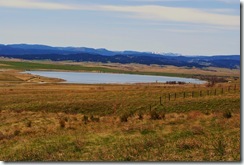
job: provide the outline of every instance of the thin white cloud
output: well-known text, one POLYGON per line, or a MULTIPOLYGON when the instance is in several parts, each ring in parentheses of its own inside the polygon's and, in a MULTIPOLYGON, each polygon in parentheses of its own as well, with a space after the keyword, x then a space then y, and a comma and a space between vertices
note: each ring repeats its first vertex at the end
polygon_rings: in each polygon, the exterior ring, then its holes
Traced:
POLYGON ((181 33, 196 34, 201 34, 205 33, 209 35, 209 34, 213 33, 211 34, 216 34, 216 32, 224 31, 227 32, 225 31, 238 30, 235 28, 226 28, 219 26, 209 25, 205 25, 207 26, 198 26, 194 28, 189 28, 189 27, 181 29, 181 28, 174 27, 170 28, 157 28, 156 30, 163 32, 165 31, 177 33, 181 33))
POLYGON ((204 11, 214 13, 228 14, 231 14, 236 13, 236 10, 232 9, 224 8, 219 9, 218 8, 214 9, 207 9, 204 11))
MULTIPOLYGON (((115 12, 125 14, 129 14, 130 17, 135 18, 162 21, 167 21, 180 22, 201 24, 205 24, 222 26, 226 26, 239 27, 240 25, 240 17, 235 15, 221 14, 211 12, 198 9, 191 8, 169 7, 153 5, 135 6, 129 6, 107 5, 90 5, 90 6, 74 4, 56 3, 46 2, 38 0, 0 0, 0 7, 22 8, 29 9, 34 9, 57 10, 77 10, 100 11, 104 11, 115 12)), ((229 1, 225 0, 223 1, 229 1)))
POLYGON ((215 0, 217 1, 229 4, 240 4, 240 1, 238 0, 215 0))
POLYGON ((99 10, 99 6, 97 5, 81 5, 64 3, 50 2, 43 1, 39 0, 0 0, 0 7, 16 8, 31 9, 51 10, 99 10))
POLYGON ((75 6, 68 5, 64 4, 56 3, 44 2, 33 0, 0 0, 0 6, 3 7, 17 8, 32 9, 39 9, 56 10, 72 10, 76 9, 75 6))
POLYGON ((205 32, 209 33, 209 30, 204 29, 196 30, 188 29, 190 30, 184 29, 176 29, 170 28, 172 29, 167 28, 169 29, 157 29, 160 31, 164 32, 165 31, 177 33, 183 33, 194 34, 199 33, 197 34, 201 33, 205 33, 205 32))
POLYGON ((214 13, 210 13, 202 10, 197 9, 187 8, 172 7, 158 6, 148 5, 146 6, 104 6, 103 8, 110 11, 114 11, 121 12, 130 13, 139 18, 146 19, 150 19, 162 21, 166 21, 185 22, 191 23, 206 24, 216 25, 227 26, 240 26, 240 16, 228 15, 214 13))
MULTIPOLYGON (((180 2, 191 1, 193 0, 126 0, 128 1, 141 2, 180 2)), ((194 0, 196 1, 198 0, 194 0)))
POLYGON ((215 1, 229 4, 238 4, 241 2, 238 0, 125 0, 127 1, 142 2, 211 2, 215 1))

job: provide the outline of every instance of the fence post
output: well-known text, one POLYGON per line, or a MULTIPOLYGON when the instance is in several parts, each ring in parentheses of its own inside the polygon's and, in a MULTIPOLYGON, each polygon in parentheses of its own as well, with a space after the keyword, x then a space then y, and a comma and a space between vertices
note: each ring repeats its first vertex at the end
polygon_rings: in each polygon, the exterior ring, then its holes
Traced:
POLYGON ((183 96, 185 99, 186 94, 185 96, 185 91, 183 96))
POLYGON ((175 101, 176 99, 176 92, 175 94, 175 101))
POLYGON ((194 91, 192 91, 192 99, 194 96, 194 91))
POLYGON ((222 87, 221 93, 223 94, 224 90, 222 87))
POLYGON ((168 94, 168 98, 170 102, 170 94, 168 94))
POLYGON ((217 93, 216 88, 214 93, 216 96, 217 93))
POLYGON ((202 97, 202 91, 200 91, 200 97, 202 97))

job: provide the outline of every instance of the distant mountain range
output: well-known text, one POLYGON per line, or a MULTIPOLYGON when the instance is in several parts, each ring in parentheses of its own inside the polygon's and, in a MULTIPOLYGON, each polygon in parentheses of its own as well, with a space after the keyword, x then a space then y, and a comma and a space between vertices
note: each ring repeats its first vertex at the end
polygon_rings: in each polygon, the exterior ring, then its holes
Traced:
POLYGON ((37 54, 58 54, 63 55, 72 54, 85 53, 102 55, 107 56, 111 56, 119 54, 125 54, 129 55, 130 54, 142 54, 146 52, 128 51, 112 51, 102 48, 98 49, 83 47, 53 47, 45 45, 36 45, 22 44, 2 45, 0 43, 0 52, 1 54, 10 55, 18 55, 37 54))
POLYGON ((126 64, 127 63, 136 63, 150 65, 150 64, 167 65, 181 66, 192 67, 196 67, 201 68, 211 66, 216 67, 229 68, 233 69, 236 68, 240 68, 240 55, 229 55, 207 56, 184 56, 179 54, 171 53, 166 53, 158 54, 150 52, 126 51, 111 51, 103 48, 99 49, 90 48, 82 47, 53 47, 44 45, 40 45, 18 44, 6 45, 0 44, 0 57, 15 58, 30 60, 43 60, 62 61, 69 60, 78 62, 83 61, 100 62, 107 63, 109 62, 126 64))

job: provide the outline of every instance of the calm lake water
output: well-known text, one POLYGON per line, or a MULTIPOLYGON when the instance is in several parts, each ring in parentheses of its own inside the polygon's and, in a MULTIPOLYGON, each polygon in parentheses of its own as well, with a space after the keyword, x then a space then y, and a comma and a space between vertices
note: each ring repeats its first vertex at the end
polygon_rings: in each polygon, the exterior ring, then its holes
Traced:
POLYGON ((46 77, 57 78, 62 79, 67 81, 64 83, 69 83, 90 84, 102 84, 117 83, 121 84, 128 83, 141 83, 160 82, 165 83, 163 82, 172 81, 179 81, 189 83, 201 84, 206 82, 197 79, 185 78, 174 77, 160 76, 142 75, 128 74, 124 74, 104 73, 84 72, 65 72, 45 71, 26 71, 23 73, 29 73, 35 75, 43 76, 46 77))

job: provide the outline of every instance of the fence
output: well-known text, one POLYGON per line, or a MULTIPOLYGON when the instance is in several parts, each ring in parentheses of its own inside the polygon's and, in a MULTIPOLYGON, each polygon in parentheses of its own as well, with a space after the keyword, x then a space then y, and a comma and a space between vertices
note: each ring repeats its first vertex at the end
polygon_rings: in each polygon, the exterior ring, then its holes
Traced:
POLYGON ((233 92, 239 91, 240 90, 239 86, 238 89, 236 83, 234 86, 230 86, 226 87, 214 88, 205 90, 201 90, 195 91, 197 90, 192 91, 173 93, 166 93, 159 96, 159 104, 162 105, 178 99, 196 98, 199 98, 207 96, 215 96, 222 95, 233 92))

